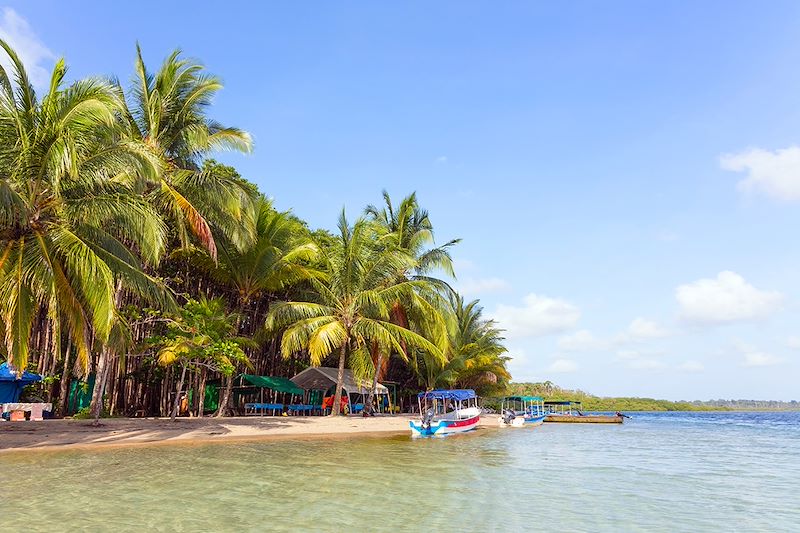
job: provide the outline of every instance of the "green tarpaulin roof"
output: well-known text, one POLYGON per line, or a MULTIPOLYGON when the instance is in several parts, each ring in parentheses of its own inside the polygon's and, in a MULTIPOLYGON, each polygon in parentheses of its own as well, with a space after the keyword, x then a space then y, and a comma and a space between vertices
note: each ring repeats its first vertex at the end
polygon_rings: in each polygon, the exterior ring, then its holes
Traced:
POLYGON ((304 390, 296 385, 290 380, 283 377, 250 375, 246 374, 242 374, 242 378, 257 387, 268 388, 280 392, 284 392, 299 395, 304 395, 304 390))

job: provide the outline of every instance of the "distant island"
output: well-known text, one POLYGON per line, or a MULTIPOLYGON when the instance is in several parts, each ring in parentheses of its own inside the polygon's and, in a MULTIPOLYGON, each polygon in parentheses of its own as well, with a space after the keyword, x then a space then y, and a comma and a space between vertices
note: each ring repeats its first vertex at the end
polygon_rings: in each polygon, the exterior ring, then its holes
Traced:
POLYGON ((587 411, 796 411, 800 410, 800 403, 796 400, 791 401, 731 399, 723 399, 704 401, 673 401, 660 399, 631 397, 601 397, 579 390, 564 389, 549 381, 536 383, 510 383, 508 389, 511 395, 530 395, 541 396, 548 400, 570 400, 582 402, 583 409, 587 411))

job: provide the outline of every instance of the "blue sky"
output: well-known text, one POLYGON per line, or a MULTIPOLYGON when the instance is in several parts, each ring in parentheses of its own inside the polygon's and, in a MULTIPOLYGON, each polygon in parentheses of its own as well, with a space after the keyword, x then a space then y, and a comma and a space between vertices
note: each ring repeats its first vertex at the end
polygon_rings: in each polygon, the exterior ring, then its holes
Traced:
POLYGON ((56 56, 66 56, 72 78, 104 73, 130 79, 137 39, 152 69, 176 46, 202 61, 227 84, 212 110, 216 119, 252 132, 257 146, 252 156, 220 155, 284 208, 291 208, 313 226, 332 227, 343 205, 354 217, 385 188, 397 199, 414 190, 431 213, 440 240, 463 238, 455 253, 460 287, 506 328, 515 380, 546 380, 604 395, 643 395, 674 399, 742 398, 797 399, 800 373, 800 243, 800 31, 800 5, 796 2, 506 2, 302 3, 198 2, 79 3, 18 1, 5 3, 0 16, 0 35, 16 45, 36 77, 44 79, 56 56))

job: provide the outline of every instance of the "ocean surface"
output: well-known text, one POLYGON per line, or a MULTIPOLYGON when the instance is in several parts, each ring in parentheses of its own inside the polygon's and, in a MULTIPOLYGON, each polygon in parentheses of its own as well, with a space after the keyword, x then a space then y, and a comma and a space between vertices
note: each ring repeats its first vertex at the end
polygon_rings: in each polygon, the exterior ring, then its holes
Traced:
POLYGON ((562 532, 689 531, 800 531, 800 413, 635 413, 624 425, 547 424, 537 428, 482 429, 468 434, 429 439, 365 437, 361 438, 202 445, 163 446, 98 450, 0 454, 0 531, 325 531, 555 531, 562 532))

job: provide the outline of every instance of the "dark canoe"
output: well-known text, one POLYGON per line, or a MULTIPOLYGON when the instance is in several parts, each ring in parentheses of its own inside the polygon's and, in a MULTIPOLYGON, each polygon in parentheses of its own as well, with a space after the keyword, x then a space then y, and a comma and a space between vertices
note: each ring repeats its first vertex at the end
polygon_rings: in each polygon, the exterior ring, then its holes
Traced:
POLYGON ((587 415, 583 416, 575 415, 548 414, 545 418, 544 422, 571 423, 596 423, 619 424, 623 423, 623 417, 614 415, 587 415))

